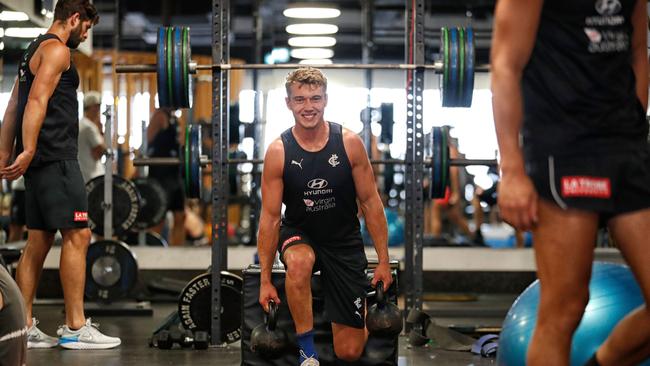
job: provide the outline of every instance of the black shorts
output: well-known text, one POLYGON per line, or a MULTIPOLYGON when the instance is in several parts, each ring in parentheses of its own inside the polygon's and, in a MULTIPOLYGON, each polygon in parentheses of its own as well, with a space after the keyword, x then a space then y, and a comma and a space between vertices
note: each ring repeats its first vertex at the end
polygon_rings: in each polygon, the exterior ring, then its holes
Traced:
POLYGON ((283 254, 289 247, 299 244, 305 244, 311 246, 316 256, 316 260, 313 272, 320 271, 322 289, 326 314, 329 321, 361 329, 365 326, 366 294, 369 284, 365 271, 367 267, 367 261, 363 245, 359 246, 341 247, 334 248, 315 244, 309 237, 299 230, 284 226, 280 229, 279 246, 280 258, 284 263, 283 254))
POLYGON ((41 230, 53 232, 61 229, 84 228, 88 227, 88 206, 85 186, 77 160, 65 160, 47 163, 41 166, 29 168, 25 174, 25 201, 26 223, 28 229, 41 230))
POLYGON ((650 208, 650 152, 646 149, 636 151, 604 153, 567 157, 558 157, 550 156, 546 159, 526 162, 527 170, 541 198, 553 202, 563 209, 572 208, 598 213, 603 221, 617 215, 644 209, 650 208))
POLYGON ((14 190, 12 194, 11 204, 10 219, 11 224, 18 225, 22 226, 26 224, 25 201, 25 190, 14 190))
POLYGON ((177 175, 176 176, 167 178, 157 177, 150 176, 149 178, 155 179, 159 183, 166 193, 168 205, 167 206, 168 210, 176 212, 180 211, 184 211, 185 207, 185 192, 183 184, 184 184, 183 180, 177 175))

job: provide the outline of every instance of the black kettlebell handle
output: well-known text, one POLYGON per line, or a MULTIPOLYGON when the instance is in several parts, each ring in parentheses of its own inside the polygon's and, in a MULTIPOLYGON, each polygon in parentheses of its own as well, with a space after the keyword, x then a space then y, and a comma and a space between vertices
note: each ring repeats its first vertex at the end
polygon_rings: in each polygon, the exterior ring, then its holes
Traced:
POLYGON ((268 303, 268 308, 269 310, 267 318, 267 329, 270 331, 274 331, 276 327, 277 321, 277 317, 278 305, 272 300, 271 299, 268 303))
POLYGON ((383 281, 378 281, 376 284, 376 300, 378 304, 383 304, 385 301, 384 286, 383 281))

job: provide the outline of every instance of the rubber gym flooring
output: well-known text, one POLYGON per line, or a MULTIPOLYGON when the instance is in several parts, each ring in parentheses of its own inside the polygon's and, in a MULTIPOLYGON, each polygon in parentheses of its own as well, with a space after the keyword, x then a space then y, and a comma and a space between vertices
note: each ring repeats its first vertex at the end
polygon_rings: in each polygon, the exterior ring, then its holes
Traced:
MULTIPOLYGON (((65 350, 59 348, 28 351, 28 365, 67 366, 99 365, 103 366, 154 365, 240 365, 240 347, 238 342, 225 347, 213 347, 203 351, 176 348, 171 350, 160 350, 148 347, 148 340, 151 332, 176 305, 172 304, 152 304, 154 312, 152 316, 93 317, 93 322, 100 323, 100 329, 107 334, 122 337, 122 346, 112 350, 85 351, 65 350)), ((458 302, 452 301, 425 301, 424 309, 434 316, 438 325, 477 326, 499 327, 514 297, 509 295, 478 296, 478 300, 458 302)), ((400 336, 398 366, 435 365, 491 365, 495 363, 494 359, 486 358, 466 352, 457 352, 441 350, 431 343, 424 347, 410 347, 405 336, 400 336)), ((36 304, 33 311, 40 321, 39 328, 52 336, 57 328, 64 320, 63 305, 44 305, 36 304)))

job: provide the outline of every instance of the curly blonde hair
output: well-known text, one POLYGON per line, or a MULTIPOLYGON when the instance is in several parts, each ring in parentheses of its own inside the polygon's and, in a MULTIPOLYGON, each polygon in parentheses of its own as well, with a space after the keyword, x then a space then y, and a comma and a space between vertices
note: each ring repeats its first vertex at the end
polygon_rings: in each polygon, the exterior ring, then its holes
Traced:
POLYGON ((319 69, 312 67, 306 67, 302 68, 298 68, 287 75, 285 85, 287 95, 290 95, 290 88, 293 83, 305 84, 317 86, 321 86, 323 88, 323 92, 326 92, 327 88, 327 79, 324 75, 319 69))

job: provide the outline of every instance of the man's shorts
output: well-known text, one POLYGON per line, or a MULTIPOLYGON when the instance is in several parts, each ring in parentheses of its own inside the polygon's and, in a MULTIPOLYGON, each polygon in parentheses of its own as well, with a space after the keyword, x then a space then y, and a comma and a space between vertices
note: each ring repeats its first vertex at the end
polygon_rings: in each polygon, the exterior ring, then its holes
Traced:
POLYGON ((546 159, 531 161, 527 162, 527 171, 533 182, 541 198, 553 202, 563 209, 571 208, 593 212, 600 214, 602 221, 618 215, 644 209, 650 208, 650 152, 646 149, 635 151, 605 153, 566 157, 558 157, 550 156, 546 159))
POLYGON ((26 224, 25 199, 25 191, 17 189, 12 192, 10 219, 11 224, 17 225, 21 226, 26 224))
POLYGON ((321 283, 326 314, 329 321, 360 329, 365 326, 366 294, 369 283, 365 273, 367 266, 367 261, 362 243, 360 246, 340 246, 335 247, 316 244, 300 230, 283 226, 280 230, 279 245, 280 259, 285 263, 283 257, 285 251, 292 246, 299 244, 305 244, 311 246, 316 256, 316 260, 313 271, 320 271, 321 283))
POLYGON ((60 161, 50 162, 38 167, 30 167, 25 174, 25 201, 26 223, 28 229, 40 230, 54 232, 61 229, 84 228, 88 227, 88 205, 84 181, 77 160, 64 160, 60 161))
POLYGON ((182 179, 177 175, 169 178, 154 177, 150 176, 150 178, 156 179, 161 186, 164 190, 166 194, 168 206, 167 205, 168 210, 175 212, 184 211, 185 207, 185 200, 184 183, 182 179))

